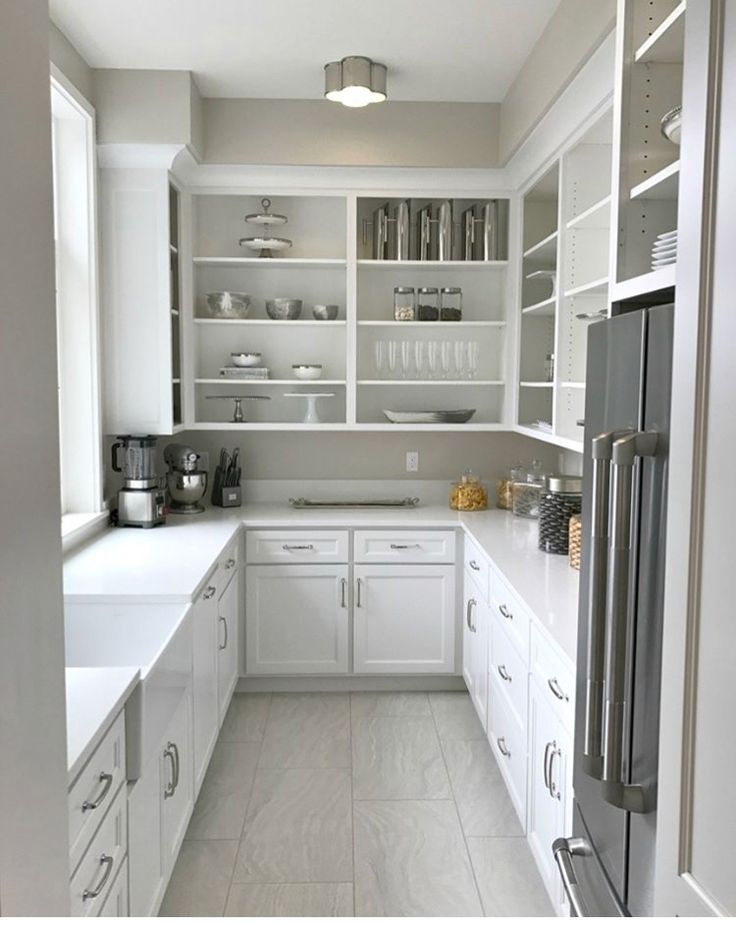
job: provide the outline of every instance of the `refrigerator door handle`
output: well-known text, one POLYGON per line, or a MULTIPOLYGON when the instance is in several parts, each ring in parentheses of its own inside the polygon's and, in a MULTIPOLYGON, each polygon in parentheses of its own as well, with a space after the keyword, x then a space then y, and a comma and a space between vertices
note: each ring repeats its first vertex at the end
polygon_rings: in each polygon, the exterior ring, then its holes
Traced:
POLYGON ((625 783, 623 779, 623 758, 624 724, 627 711, 625 674, 628 648, 628 618, 632 529, 633 474, 636 457, 651 456, 656 453, 658 438, 657 433, 639 432, 622 437, 614 441, 612 455, 612 495, 611 510, 610 581, 607 599, 606 627, 604 739, 604 752, 602 782, 604 799, 613 805, 633 812, 642 813, 647 811, 643 787, 625 783))
POLYGON ((559 871, 567 897, 570 903, 571 909, 575 917, 589 917, 590 914, 584 902, 578 881, 575 873, 573 858, 577 856, 588 856, 592 853, 588 842, 582 838, 556 838, 552 845, 553 855, 559 871))
POLYGON ((591 454, 593 463, 590 562, 587 617, 586 681, 585 723, 583 757, 583 768, 590 777, 600 780, 603 772, 602 729, 603 719, 606 611, 606 600, 608 571, 610 464, 615 440, 633 432, 629 430, 605 432, 593 438, 591 454))

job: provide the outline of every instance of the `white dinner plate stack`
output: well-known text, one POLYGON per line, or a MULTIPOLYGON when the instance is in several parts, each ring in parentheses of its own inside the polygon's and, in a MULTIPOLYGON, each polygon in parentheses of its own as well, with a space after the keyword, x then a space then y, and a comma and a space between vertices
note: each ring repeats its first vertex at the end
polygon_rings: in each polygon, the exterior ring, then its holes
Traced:
POLYGON ((652 247, 651 266, 652 270, 654 270, 671 265, 676 263, 677 257, 677 230, 675 230, 658 235, 652 247))

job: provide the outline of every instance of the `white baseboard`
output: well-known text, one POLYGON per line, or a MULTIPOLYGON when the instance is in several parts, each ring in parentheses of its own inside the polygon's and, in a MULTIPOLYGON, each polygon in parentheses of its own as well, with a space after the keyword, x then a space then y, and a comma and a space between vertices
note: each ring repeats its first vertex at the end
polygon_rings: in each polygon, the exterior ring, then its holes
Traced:
POLYGON ((379 691, 467 691, 465 684, 461 676, 434 675, 424 676, 374 676, 368 677, 358 676, 340 677, 318 676, 285 677, 275 676, 253 677, 240 677, 235 691, 241 693, 250 692, 337 692, 360 691, 364 692, 379 691))

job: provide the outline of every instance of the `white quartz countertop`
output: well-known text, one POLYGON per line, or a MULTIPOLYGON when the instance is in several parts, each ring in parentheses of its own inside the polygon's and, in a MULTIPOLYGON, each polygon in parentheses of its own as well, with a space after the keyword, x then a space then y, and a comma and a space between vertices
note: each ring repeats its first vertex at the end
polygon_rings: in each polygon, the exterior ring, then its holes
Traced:
POLYGON ((167 601, 188 602, 194 600, 221 552, 240 528, 278 527, 283 528, 463 528, 487 555, 556 642, 574 663, 576 656, 578 573, 569 566, 567 557, 546 554, 537 549, 538 522, 516 518, 508 512, 497 510, 460 515, 443 504, 425 504, 413 509, 293 509, 285 503, 249 504, 233 509, 211 509, 197 517, 170 516, 165 526, 147 530, 109 528, 66 558, 64 569, 64 589, 67 602, 162 602, 167 601))
POLYGON ((135 667, 106 667, 102 668, 66 668, 67 761, 69 784, 73 782, 106 732, 111 722, 123 707, 139 680, 139 670, 135 667))

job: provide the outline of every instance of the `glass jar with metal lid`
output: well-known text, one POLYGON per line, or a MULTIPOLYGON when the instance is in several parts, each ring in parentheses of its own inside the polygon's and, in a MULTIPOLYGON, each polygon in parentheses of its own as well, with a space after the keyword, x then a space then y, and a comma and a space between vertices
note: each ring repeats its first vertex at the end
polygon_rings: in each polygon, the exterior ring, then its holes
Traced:
POLYGON ((548 477, 540 500, 539 521, 539 550, 555 554, 567 554, 569 550, 569 524, 571 517, 581 512, 582 500, 582 478, 575 476, 558 475, 548 477))
POLYGON ((422 321, 435 321, 439 320, 439 293, 437 287, 421 287, 417 289, 417 320, 422 321))
POLYGON ((415 289, 411 287, 398 286, 394 288, 394 319, 397 321, 412 321, 416 320, 415 294, 415 289))
POLYGON ((462 289, 459 287, 442 287, 440 291, 440 321, 462 321, 462 289))

